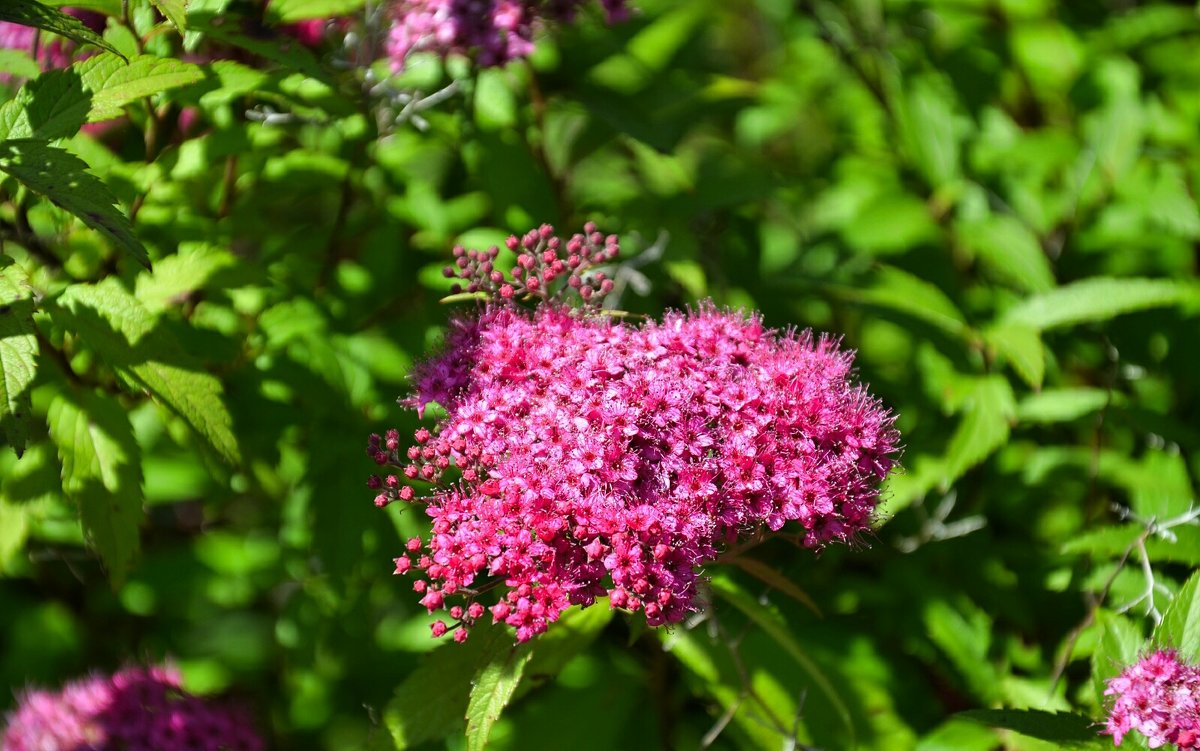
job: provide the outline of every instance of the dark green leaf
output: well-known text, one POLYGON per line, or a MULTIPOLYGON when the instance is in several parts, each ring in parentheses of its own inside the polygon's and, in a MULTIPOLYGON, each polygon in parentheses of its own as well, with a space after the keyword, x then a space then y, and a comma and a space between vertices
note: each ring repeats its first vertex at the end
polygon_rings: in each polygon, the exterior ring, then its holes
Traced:
POLYGON ((1010 385, 1004 377, 994 375, 979 379, 965 401, 961 420, 946 449, 943 487, 949 487, 967 471, 987 458, 1007 440, 1015 410, 1014 396, 1010 385))
POLYGON ((0 20, 38 28, 73 40, 80 43, 95 45, 117 54, 116 49, 76 18, 56 9, 48 7, 34 0, 6 0, 0 7, 0 20))
POLYGON ((1102 739, 1099 735, 1101 728, 1095 721, 1087 717, 1068 713, 1057 713, 1038 710, 982 709, 963 712, 956 715, 991 727, 1006 729, 1034 738, 1069 746, 1107 744, 1107 739, 1102 739))
POLYGON ((103 234, 145 266, 149 267, 149 257, 145 248, 135 235, 130 221, 116 206, 117 201, 104 183, 87 171, 87 165, 69 152, 38 141, 21 139, 0 142, 0 170, 8 173, 34 191, 43 195, 85 223, 103 234))

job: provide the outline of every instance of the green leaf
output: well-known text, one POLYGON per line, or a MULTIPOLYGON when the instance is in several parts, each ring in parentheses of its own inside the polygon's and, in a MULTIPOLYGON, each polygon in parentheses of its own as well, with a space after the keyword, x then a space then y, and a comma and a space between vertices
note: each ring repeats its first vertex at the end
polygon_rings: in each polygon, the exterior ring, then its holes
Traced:
POLYGON ((86 120, 91 104, 90 95, 84 91, 82 80, 72 68, 49 71, 26 83, 17 93, 15 97, 0 107, 0 140, 33 138, 40 140, 50 140, 68 137, 76 133, 86 120))
POLYGON ((956 101, 953 90, 945 80, 928 76, 912 78, 905 96, 897 99, 897 119, 904 144, 913 162, 931 186, 936 188, 958 177, 960 169, 959 156, 960 129, 956 125, 952 103, 956 101))
POLYGON ((8 173, 34 191, 44 196, 94 229, 103 234, 145 266, 149 267, 149 257, 145 248, 135 235, 130 221, 116 206, 117 200, 103 182, 87 171, 87 165, 71 153, 39 141, 21 139, 0 142, 0 170, 8 173))
POLYGON ((925 628, 930 640, 944 652, 976 697, 988 704, 996 698, 1000 684, 996 669, 988 659, 988 652, 991 641, 990 631, 991 619, 979 608, 968 602, 963 607, 964 613, 942 600, 933 600, 928 603, 924 613, 925 628))
POLYGON ((728 577, 717 575, 709 581, 714 593, 734 606, 756 624, 786 652, 808 674, 816 688, 826 696, 837 713, 846 730, 848 748, 856 745, 854 726, 849 709, 828 678, 816 663, 800 645, 776 610, 755 600, 728 577))
POLYGON ((1003 324, 988 329, 984 336, 986 341, 1000 355, 1004 357, 1020 377, 1034 389, 1039 389, 1043 382, 1045 371, 1045 354, 1039 331, 1032 327, 1018 324, 1003 324))
POLYGON ((1016 414, 1019 421, 1023 423, 1048 423, 1069 422, 1102 409, 1109 402, 1109 392, 1103 389, 1093 388, 1064 388, 1060 389, 1049 389, 1026 397, 1017 405, 1016 414))
POLYGON ((154 5, 164 17, 166 17, 177 30, 182 33, 187 30, 187 15, 186 15, 188 0, 151 0, 154 5))
POLYGON ((1010 423, 1015 413, 1015 399, 1011 386, 1003 376, 993 375, 978 380, 974 389, 966 398, 962 418, 946 449, 943 483, 943 488, 948 488, 967 471, 987 458, 1007 440, 1010 430, 1010 423))
POLYGON ((222 399, 222 385, 218 379, 200 370, 192 358, 180 349, 177 342, 155 325, 155 318, 116 279, 110 278, 94 285, 79 284, 68 287, 49 310, 54 323, 76 334, 78 341, 93 350, 113 368, 180 417, 229 463, 239 462, 239 452, 229 413, 222 399))
POLYGON ((1094 720, 1088 717, 1069 713, 1059 713, 1028 709, 977 709, 959 713, 954 716, 965 718, 987 726, 1010 730, 1026 736, 1050 742, 1072 746, 1100 744, 1104 739, 1099 736, 1099 730, 1094 720))
POLYGON ((499 656, 511 654, 513 647, 512 637, 504 627, 480 624, 472 629, 471 638, 464 644, 448 643, 434 650, 399 686, 384 712, 384 723, 391 733, 397 749, 405 749, 461 731, 466 714, 472 682, 481 664, 489 664, 499 656))
POLYGON ((971 251, 992 275, 1022 291, 1033 292, 1044 292, 1054 287, 1055 279, 1049 262, 1037 237, 1030 228, 1013 216, 990 214, 980 220, 962 223, 956 227, 956 233, 964 247, 971 251))
POLYGON ((1200 290, 1196 286, 1166 279, 1094 277, 1079 281, 1032 297, 1010 309, 1003 318, 1003 323, 1025 325, 1040 331, 1083 323, 1104 321, 1120 315, 1141 310, 1186 304, 1191 306, 1200 305, 1200 290))
POLYGON ((202 288, 218 272, 235 266, 236 260, 228 251, 204 244, 184 243, 175 254, 166 257, 156 263, 152 272, 144 272, 138 275, 136 286, 136 296, 151 314, 157 314, 181 301, 191 293, 202 288))
POLYGON ((474 679, 467 709, 467 751, 482 751, 486 748, 492 728, 511 699, 520 681, 532 653, 529 647, 522 645, 501 653, 479 670, 474 679))
POLYGON ((19 457, 24 453, 32 418, 32 407, 29 388, 36 375, 39 348, 32 320, 34 306, 27 276, 20 266, 13 264, 0 267, 0 432, 19 457))
POLYGON ((1177 594, 1163 614, 1163 619, 1156 629, 1154 635, 1154 643, 1161 648, 1172 648, 1178 650, 1181 659, 1191 663, 1200 662, 1200 572, 1194 572, 1177 594))
POLYGON ((526 679, 521 682, 514 698, 518 698, 525 693, 543 682, 553 679, 569 661, 589 646, 613 619, 614 611, 609 607, 606 599, 599 599, 596 603, 585 608, 574 606, 562 614, 554 627, 538 637, 533 655, 525 671, 526 679))
POLYGON ((162 58, 151 55, 141 55, 131 58, 127 64, 121 59, 111 54, 99 54, 72 65, 82 80, 84 89, 91 93, 92 98, 88 121, 95 122, 121 117, 124 106, 137 100, 201 81, 205 77, 204 67, 171 58, 162 58))
POLYGON ((322 67, 314 54, 295 39, 286 36, 258 38, 238 30, 235 17, 217 14, 192 12, 188 16, 191 30, 216 40, 248 51, 280 65, 289 70, 296 71, 327 84, 333 84, 328 72, 322 67))
POLYGON ((85 535, 104 562, 114 586, 120 586, 131 567, 139 548, 138 527, 142 517, 142 491, 141 456, 127 414, 118 401, 91 393, 71 393, 57 396, 49 405, 48 420, 50 432, 62 462, 63 491, 78 507, 85 535))
POLYGON ((81 43, 95 45, 117 54, 117 50, 78 19, 63 12, 46 6, 34 0, 6 0, 0 7, 0 20, 38 28, 81 43))
POLYGON ((933 241, 938 237, 939 229, 926 203, 916 196, 899 189, 893 189, 878 195, 864 205, 853 219, 842 230, 843 237, 850 247, 860 252, 873 255, 896 255, 905 253, 920 245, 933 241))
POLYGON ((365 4, 365 0, 273 0, 268 7, 268 15, 277 22, 288 23, 313 19, 324 19, 351 15, 361 9, 365 4))
POLYGON ((29 527, 28 515, 26 505, 11 503, 0 494, 0 573, 7 573, 13 570, 12 564, 16 556, 23 548, 28 535, 29 527))
POLYGON ((883 266, 864 287, 848 287, 822 286, 822 290, 836 297, 853 303, 895 311, 922 321, 955 335, 964 335, 969 329, 964 316, 951 299, 932 283, 894 267, 883 266))
POLYGON ((1092 683, 1097 703, 1101 704, 1105 702, 1104 692, 1107 687, 1107 681, 1116 676, 1126 667, 1137 660, 1144 647, 1145 640, 1141 630, 1127 617, 1100 609, 1097 613, 1097 622, 1101 629, 1100 639, 1091 659, 1092 667, 1092 683))
POLYGON ((1154 518, 1161 521, 1187 512, 1191 506, 1194 496, 1185 460, 1179 453, 1158 449, 1148 451, 1143 458, 1137 477, 1131 489, 1132 493, 1131 505, 1134 511, 1144 518, 1154 518))

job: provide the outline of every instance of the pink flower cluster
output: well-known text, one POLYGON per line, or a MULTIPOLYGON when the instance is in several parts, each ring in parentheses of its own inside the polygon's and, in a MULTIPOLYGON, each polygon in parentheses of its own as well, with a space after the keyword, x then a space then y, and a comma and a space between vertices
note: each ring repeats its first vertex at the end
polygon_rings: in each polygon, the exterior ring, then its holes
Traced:
POLYGON ((30 691, 23 696, 17 709, 10 717, 0 751, 188 751, 260 751, 265 746, 252 729, 247 719, 234 709, 208 703, 183 691, 177 671, 162 667, 136 668, 123 669, 111 676, 96 675, 68 684, 60 692, 30 691))
MULTIPOLYGON (((470 55, 482 66, 502 65, 511 60, 528 56, 533 51, 533 33, 538 26, 548 21, 571 21, 587 0, 399 0, 394 9, 394 23, 389 33, 388 54, 396 71, 402 68, 408 56, 412 51, 432 51, 443 55, 453 53, 470 55)), ((627 13, 625 0, 600 0, 609 22, 623 19, 627 13)))
POLYGON ((1119 746, 1127 733, 1134 729, 1147 738, 1149 748, 1159 748, 1169 743, 1181 750, 1200 749, 1200 667, 1181 662, 1174 651, 1157 651, 1127 668, 1120 676, 1109 681, 1105 694, 1117 697, 1111 708, 1105 731, 1114 737, 1115 744, 1119 746))
MULTIPOLYGON (((493 298, 478 315, 453 318, 442 352, 415 370, 415 394, 403 403, 421 412, 432 401, 446 410, 432 430, 418 429, 412 447, 402 448, 398 431, 370 437, 367 453, 381 466, 393 465, 396 473, 369 479, 380 507, 397 500, 423 506, 433 523, 430 539, 412 538, 396 562, 396 574, 415 573, 414 588, 429 611, 447 610, 451 623, 435 622, 434 636, 451 631, 460 642, 486 609, 525 641, 542 632, 571 604, 589 605, 606 594, 612 607, 643 612, 650 626, 679 621, 695 607, 697 572, 731 542, 797 522, 797 539, 810 547, 850 539, 869 528, 881 481, 893 465, 898 437, 888 411, 850 378, 852 357, 828 337, 766 330, 759 319, 707 305, 638 326, 565 304, 562 295, 596 283, 572 274, 533 313, 512 304, 507 277, 480 271, 492 253, 459 256, 494 286, 493 298), (432 494, 417 498, 412 483, 428 483, 432 494), (500 590, 490 607, 483 602, 484 592, 500 590)), ((590 229, 563 244, 546 228, 508 242, 522 252, 513 273, 553 270, 561 259, 568 270, 587 253, 615 256, 617 245, 590 229)))

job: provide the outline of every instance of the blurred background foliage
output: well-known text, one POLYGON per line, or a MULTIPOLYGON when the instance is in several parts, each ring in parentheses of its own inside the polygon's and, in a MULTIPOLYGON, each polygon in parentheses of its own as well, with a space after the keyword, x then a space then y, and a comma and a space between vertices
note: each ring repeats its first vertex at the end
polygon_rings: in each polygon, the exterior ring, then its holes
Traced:
POLYGON ((453 243, 482 248, 545 221, 569 232, 591 219, 623 238, 615 307, 653 315, 703 299, 762 312, 768 324, 834 331, 858 352, 858 374, 899 414, 905 469, 889 481, 876 535, 859 547, 810 553, 775 540, 712 572, 711 608, 683 626, 653 632, 600 608, 578 613, 529 665, 513 702, 492 731, 492 749, 791 748, 983 751, 1087 746, 1096 728, 1030 731, 990 710, 1031 708, 1101 718, 1102 682, 1139 651, 1158 620, 1180 623, 1179 587, 1200 561, 1200 531, 1190 514, 1200 462, 1200 210, 1200 17, 1194 2, 1002 0, 641 0, 631 21, 607 28, 595 15, 543 36, 532 59, 495 70, 421 57, 399 76, 358 65, 377 38, 333 34, 312 50, 288 38, 280 23, 362 10, 354 0, 198 1, 88 1, 108 18, 103 40, 142 69, 123 75, 114 51, 40 77, 27 51, 4 50, 0 296, 6 442, 0 463, 0 683, 14 690, 137 659, 175 658, 194 691, 231 693, 252 707, 280 750, 460 746, 476 642, 434 652, 427 617, 389 562, 422 519, 372 507, 366 434, 417 422, 395 404, 411 364, 438 341, 447 313, 441 268, 453 243), (104 184, 132 223, 79 219, 48 174, 89 189, 74 155, 104 184), (78 114, 45 108, 79 100, 78 114))

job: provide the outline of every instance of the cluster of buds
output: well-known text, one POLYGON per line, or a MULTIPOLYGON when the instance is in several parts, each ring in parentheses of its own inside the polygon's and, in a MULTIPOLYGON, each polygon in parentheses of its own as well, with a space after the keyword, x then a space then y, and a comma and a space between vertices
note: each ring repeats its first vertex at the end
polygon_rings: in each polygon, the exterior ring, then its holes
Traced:
POLYGON ((463 280, 452 287, 452 292, 482 293, 489 300, 531 299, 545 301, 562 301, 572 290, 588 305, 599 306, 603 298, 613 290, 614 284, 603 271, 593 270, 598 266, 612 262, 619 255, 619 242, 616 235, 605 235, 598 231, 594 223, 588 222, 582 231, 565 241, 555 235, 552 225, 544 224, 520 237, 513 235, 506 240, 506 247, 516 254, 516 261, 508 275, 496 265, 501 250, 497 246, 481 251, 456 246, 453 250, 454 262, 443 269, 445 277, 463 280))

